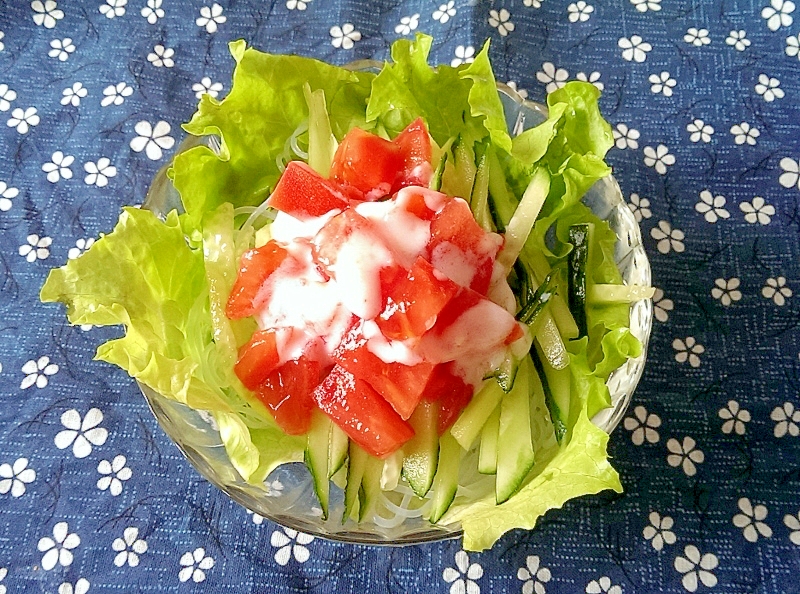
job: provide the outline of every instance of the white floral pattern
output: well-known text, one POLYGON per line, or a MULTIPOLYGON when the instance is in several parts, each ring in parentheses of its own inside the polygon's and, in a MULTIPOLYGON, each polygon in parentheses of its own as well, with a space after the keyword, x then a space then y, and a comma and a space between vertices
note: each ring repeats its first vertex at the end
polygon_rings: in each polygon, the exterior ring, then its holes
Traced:
POLYGON ((590 581, 587 585, 585 589, 586 594, 622 594, 622 588, 617 584, 613 584, 611 580, 608 576, 603 576, 598 579, 590 581))
POLYGON ((643 535, 646 540, 651 541, 651 544, 656 551, 661 551, 665 544, 671 545, 676 543, 676 536, 672 529, 674 525, 673 517, 667 516, 662 517, 658 512, 654 511, 649 514, 648 518, 649 524, 643 529, 643 535))
POLYGON ((107 107, 113 105, 117 106, 122 105, 126 97, 130 97, 133 93, 133 88, 124 82, 120 82, 115 85, 110 85, 104 88, 103 93, 103 97, 101 101, 101 107, 107 107))
POLYGON ((780 80, 762 73, 758 78, 758 82, 755 86, 755 90, 758 95, 761 95, 766 102, 772 102, 776 99, 783 98, 785 94, 783 89, 780 86, 780 80))
POLYGON ((739 290, 740 282, 739 278, 734 277, 729 279, 719 278, 714 281, 714 286, 711 290, 711 295, 716 299, 724 306, 728 306, 737 301, 740 301, 742 297, 741 291, 739 290))
POLYGON ((739 204, 740 210, 745 213, 744 218, 746 222, 753 224, 768 225, 771 221, 771 217, 775 215, 775 208, 771 204, 767 204, 763 197, 757 196, 750 202, 744 201, 739 204))
POLYGON ((103 413, 97 408, 91 408, 82 419, 76 409, 70 409, 61 414, 61 424, 66 428, 55 435, 54 441, 57 449, 65 449, 72 446, 73 455, 77 458, 84 458, 90 455, 94 446, 102 446, 108 438, 108 430, 99 426, 103 421, 103 413))
POLYGON ((651 218, 652 214, 650 208, 651 204, 648 198, 640 197, 637 193, 632 193, 630 196, 630 201, 627 205, 632 212, 637 222, 641 223, 643 220, 651 218))
POLYGON ((709 553, 701 554, 700 550, 694 545, 689 544, 684 549, 684 555, 676 557, 674 563, 675 570, 682 574, 681 582, 684 588, 689 592, 696 592, 700 583, 709 588, 713 587, 717 585, 717 579, 713 572, 718 565, 718 559, 715 554, 709 553))
POLYGON ((638 141, 640 137, 640 132, 624 123, 618 123, 612 131, 615 142, 615 146, 619 149, 638 149, 638 141))
POLYGON ((49 382, 48 378, 56 374, 59 370, 59 366, 55 363, 51 363, 49 356, 44 355, 35 360, 29 360, 21 368, 22 372, 25 376, 20 385, 20 389, 26 389, 32 386, 42 389, 47 386, 49 382))
POLYGON ((80 105, 81 99, 87 97, 88 91, 81 82, 75 82, 72 86, 67 88, 62 91, 62 95, 61 104, 66 106, 71 104, 72 106, 76 107, 80 105))
POLYGON ((101 460, 97 468, 98 472, 103 476, 97 481, 97 488, 102 491, 108 490, 112 496, 117 496, 121 494, 123 487, 123 482, 128 480, 132 477, 132 472, 130 468, 126 466, 127 461, 125 455, 118 455, 110 462, 107 460, 101 460))
POLYGON ((795 11, 795 5, 793 1, 789 0, 770 0, 770 4, 762 9, 761 15, 767 22, 767 27, 772 31, 776 31, 782 27, 787 27, 791 25, 793 21, 791 14, 795 11))
POLYGON ((399 24, 395 28, 395 32, 400 35, 407 35, 416 30, 419 24, 419 13, 415 13, 414 15, 402 17, 399 24))
POLYGON ((658 321, 663 323, 668 321, 670 312, 674 309, 674 304, 672 300, 665 297, 663 290, 660 288, 655 288, 653 299, 654 315, 658 321))
POLYGON ((655 228, 651 229, 651 235, 657 242, 657 248, 660 253, 665 254, 674 251, 681 254, 685 249, 685 245, 683 241, 685 239, 685 235, 683 231, 679 229, 674 229, 669 222, 661 220, 655 228))
POLYGON ((74 585, 68 582, 65 582, 60 585, 58 589, 58 594, 86 594, 90 587, 90 582, 85 578, 79 578, 74 585))
POLYGON ((643 150, 644 156, 644 162, 647 167, 652 167, 661 175, 667 174, 667 168, 673 166, 676 161, 675 156, 669 152, 669 148, 665 144, 660 144, 654 148, 650 146, 645 146, 643 150))
POLYGON ((163 0, 147 0, 146 5, 141 10, 141 15, 152 25, 157 23, 159 19, 163 18, 165 15, 164 9, 162 8, 163 0))
POLYGON ((766 280, 761 292, 763 297, 767 299, 771 299, 777 306, 781 306, 785 305, 787 299, 793 295, 791 288, 786 285, 786 279, 783 275, 776 277, 771 277, 766 280))
POLYGON ((9 186, 6 182, 0 180, 0 212, 5 212, 10 210, 13 205, 13 199, 19 195, 19 191, 17 188, 9 186))
POLYGON ((94 244, 95 240, 94 238, 81 238, 76 241, 75 246, 71 248, 68 252, 68 259, 72 260, 78 258, 84 251, 88 249, 94 244))
POLYGON ((58 6, 56 0, 32 0, 31 7, 33 11, 33 20, 36 25, 41 26, 47 29, 53 29, 56 25, 58 21, 64 18, 64 12, 58 6))
POLYGON ((774 408, 769 417, 776 423, 774 429, 774 437, 781 438, 787 435, 794 437, 800 436, 800 409, 795 408, 794 404, 790 402, 786 402, 782 405, 774 408))
POLYGON ((631 439, 634 445, 640 446, 646 441, 652 444, 657 443, 660 438, 657 430, 661 425, 661 419, 655 414, 649 413, 644 406, 639 405, 634 408, 633 415, 625 418, 624 423, 624 428, 632 432, 631 439))
POLYGON ((445 582, 451 584, 449 590, 450 594, 480 594, 480 588, 477 582, 483 575, 483 569, 481 565, 477 563, 470 563, 469 556, 464 550, 460 550, 455 555, 455 568, 451 567, 447 567, 443 572, 443 578, 445 582))
POLYGON ((5 494, 10 493, 12 497, 18 498, 25 494, 27 485, 33 482, 36 478, 36 472, 28 466, 28 458, 19 458, 11 465, 5 463, 0 466, 0 494, 5 494))
POLYGON ((42 537, 39 541, 37 547, 40 552, 44 553, 41 562, 42 569, 48 571, 54 569, 57 564, 66 567, 70 566, 73 561, 73 550, 79 546, 81 541, 80 537, 75 533, 70 533, 68 523, 63 521, 55 524, 52 533, 52 538, 48 536, 42 537))
POLYGON ((128 527, 124 530, 122 538, 116 538, 112 544, 112 549, 118 553, 114 559, 114 566, 121 567, 127 565, 134 568, 140 564, 140 556, 147 552, 148 548, 147 542, 139 537, 139 531, 137 527, 128 527))
POLYGON ((66 61, 71 54, 75 52, 76 48, 71 38, 68 37, 63 39, 55 39, 50 42, 50 46, 51 48, 48 53, 50 57, 55 58, 62 62, 66 61))
POLYGON ((134 129, 137 135, 130 143, 131 149, 135 152, 140 152, 144 151, 147 157, 152 160, 158 160, 162 158, 163 154, 163 150, 168 150, 172 148, 175 142, 174 138, 170 136, 171 127, 166 121, 159 121, 153 126, 149 121, 141 121, 136 124, 134 129))
POLYGON ((786 514, 783 519, 784 524, 790 530, 789 537, 790 541, 795 545, 800 546, 800 510, 796 515, 786 514))
POLYGON ((437 10, 432 13, 432 18, 442 24, 446 23, 457 14, 457 10, 455 7, 455 0, 450 0, 446 3, 440 4, 437 10))
POLYGON ((772 530, 764 521, 769 513, 766 506, 760 504, 753 506, 749 498, 742 497, 738 501, 738 506, 741 512, 733 516, 732 523, 738 528, 742 529, 744 538, 750 542, 755 542, 761 537, 768 538, 772 536, 772 530))
POLYGON ((4 112, 9 110, 12 102, 16 100, 17 96, 16 92, 12 89, 10 89, 8 85, 3 83, 4 84, 0 84, 0 111, 4 112))
POLYGON ((551 93, 565 85, 569 76, 568 72, 562 68, 557 68, 552 62, 545 62, 542 66, 542 70, 536 73, 537 80, 546 85, 546 92, 551 93))
POLYGON ((334 47, 346 50, 352 49, 354 47, 355 43, 361 40, 361 35, 360 31, 356 30, 352 23, 346 23, 341 26, 333 26, 329 32, 332 39, 331 42, 334 47))
POLYGON ((208 94, 210 97, 217 98, 219 94, 223 89, 223 85, 218 82, 214 82, 208 77, 203 77, 200 81, 192 86, 192 89, 199 100, 204 94, 208 94))
POLYGON ((147 56, 147 60, 155 67, 160 68, 162 67, 169 68, 173 67, 175 63, 174 60, 175 52, 173 48, 168 48, 161 44, 156 44, 151 52, 147 56))
POLYGON ((746 428, 746 423, 750 422, 751 416, 749 411, 741 408, 739 403, 734 400, 730 400, 725 407, 719 410, 718 415, 723 421, 721 429, 723 433, 728 434, 735 433, 738 435, 744 435, 746 428))
POLYGON ((751 45, 751 41, 747 37, 746 30, 731 30, 725 41, 729 45, 734 47, 738 51, 743 51, 751 45))
POLYGON ((622 50, 622 56, 624 60, 642 63, 646 60, 648 52, 652 51, 652 45, 644 41, 640 35, 633 35, 629 38, 620 38, 618 41, 618 45, 622 50))
POLYGON ((523 581, 522 590, 522 594, 546 594, 545 584, 550 581, 552 576, 550 570, 546 567, 542 566, 539 557, 535 555, 529 555, 526 559, 525 566, 518 569, 517 576, 519 580, 523 581))
POLYGON ((224 11, 222 6, 215 2, 210 6, 212 7, 204 6, 200 8, 200 17, 197 18, 195 22, 197 26, 205 29, 207 33, 213 34, 217 31, 218 26, 226 22, 227 18, 223 13, 224 11))
POLYGON ((99 12, 110 19, 124 15, 126 11, 127 0, 105 0, 105 2, 99 6, 99 12))
POLYGON ((730 132, 734 137, 734 142, 738 145, 747 144, 753 146, 757 144, 756 140, 760 135, 760 131, 746 122, 742 122, 731 127, 730 132))
POLYGON ((281 530, 277 530, 272 533, 270 541, 272 546, 278 549, 274 554, 274 558, 277 563, 282 566, 286 566, 293 557, 297 563, 305 563, 310 557, 310 552, 307 545, 314 541, 314 537, 310 535, 287 528, 281 530))
POLYGON ((725 197, 720 195, 714 196, 709 190, 702 190, 699 195, 700 200, 695 204, 695 210, 704 215, 705 220, 710 223, 715 223, 721 219, 726 219, 730 218, 730 214, 728 210, 724 208, 727 201, 725 197))
POLYGON ((686 129, 690 134, 690 141, 695 143, 700 142, 709 143, 714 133, 714 128, 708 124, 705 123, 704 120, 698 118, 693 120, 690 124, 688 124, 686 129))
POLYGON ((700 28, 690 27, 684 37, 684 41, 698 47, 710 44, 709 31, 704 28, 700 28))
POLYGON ((510 12, 504 8, 499 11, 492 9, 489 13, 488 24, 495 28, 501 36, 507 36, 509 32, 514 31, 515 27, 514 23, 510 19, 510 12))
POLYGON ((568 13, 568 20, 571 22, 583 22, 588 21, 591 15, 594 11, 594 7, 586 2, 585 0, 578 0, 578 2, 574 2, 569 5, 567 9, 568 13))
POLYGON ((184 553, 181 557, 179 561, 181 568, 178 575, 180 582, 186 582, 191 579, 194 583, 199 583, 205 581, 206 577, 206 571, 210 570, 215 565, 215 561, 211 556, 207 556, 204 547, 199 547, 192 551, 184 553))
POLYGON ((454 52, 455 57, 451 61, 451 66, 455 68, 463 64, 468 64, 474 61, 475 50, 473 46, 458 45, 455 49, 454 52))
POLYGON ((681 467, 686 476, 695 476, 697 471, 696 464, 704 463, 705 457, 704 453, 697 447, 696 441, 691 437, 685 436, 682 441, 672 438, 667 441, 667 449, 669 453, 667 456, 667 462, 670 466, 677 467, 681 467))
POLYGON ((29 107, 25 109, 16 108, 11 112, 11 116, 7 122, 8 127, 15 128, 19 134, 27 134, 31 129, 40 123, 40 117, 38 114, 38 110, 34 107, 29 107))
POLYGON ((684 340, 677 338, 673 341, 672 345, 676 352, 675 360, 680 363, 689 362, 690 366, 696 368, 700 366, 700 355, 705 352, 704 346, 698 343, 694 337, 690 336, 684 340))

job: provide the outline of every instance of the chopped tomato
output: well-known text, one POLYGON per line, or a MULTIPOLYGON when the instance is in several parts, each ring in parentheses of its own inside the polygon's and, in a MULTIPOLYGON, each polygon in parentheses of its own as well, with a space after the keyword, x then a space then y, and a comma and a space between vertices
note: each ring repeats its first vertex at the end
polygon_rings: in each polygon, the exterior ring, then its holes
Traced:
POLYGON ((445 194, 425 188, 412 186, 399 190, 395 198, 398 205, 406 211, 423 220, 431 221, 435 216, 451 198, 445 194))
POLYGON ((343 209, 347 207, 348 203, 334 184, 322 177, 304 162, 296 161, 291 161, 287 165, 276 186, 267 201, 269 206, 303 220, 322 215, 334 209, 343 209))
POLYGON ((326 414, 355 442, 373 456, 383 458, 394 452, 414 436, 414 431, 369 384, 337 364, 322 382, 314 390, 313 397, 318 407, 326 414))
POLYGON ((484 296, 487 292, 491 282, 494 259, 502 242, 500 236, 484 231, 476 222, 467 203, 463 199, 455 198, 445 204, 431 221, 431 237, 428 247, 431 263, 442 272, 461 285, 473 289, 484 296))
POLYGON ((272 372, 256 390, 258 397, 270 410, 278 425, 289 435, 301 435, 307 433, 310 427, 311 417, 315 403, 312 395, 320 377, 320 364, 302 355, 299 359, 286 362, 272 372))
POLYGON ((432 155, 430 135, 422 119, 418 117, 393 140, 394 144, 399 147, 404 157, 404 163, 405 169, 402 175, 396 179, 393 189, 395 191, 407 186, 420 186, 427 187, 432 176, 432 170, 431 161, 432 155))
POLYGON ((458 285, 437 271, 423 257, 418 257, 408 274, 389 288, 384 308, 375 321, 386 338, 401 340, 420 337, 433 326, 439 314, 446 304, 459 290, 458 285))
POLYGON ((255 332, 249 342, 240 348, 238 360, 234 367, 235 374, 248 389, 253 390, 266 381, 269 376, 278 366, 280 362, 275 334, 273 330, 260 330, 255 332))
POLYGON ((436 366, 425 388, 425 399, 429 401, 435 401, 439 403, 439 412, 437 429, 440 436, 452 425, 469 402, 473 395, 473 388, 453 372, 452 363, 444 363, 436 366))
POLYGON ((370 350, 367 337, 365 337, 362 322, 356 319, 333 354, 334 360, 342 367, 357 377, 367 382, 389 403, 402 419, 409 419, 422 397, 425 386, 434 368, 433 364, 423 361, 413 365, 406 365, 398 362, 386 363, 370 350))
POLYGON ((330 178, 340 184, 354 187, 365 194, 366 199, 376 199, 390 194, 398 173, 404 169, 405 159, 399 147, 392 142, 358 128, 353 128, 343 139, 334 156, 330 172, 330 178))
POLYGON ((226 306, 226 315, 233 320, 253 315, 260 307, 266 297, 258 295, 265 282, 279 267, 287 256, 288 252, 274 241, 270 241, 264 246, 246 251, 241 258, 239 271, 226 306))

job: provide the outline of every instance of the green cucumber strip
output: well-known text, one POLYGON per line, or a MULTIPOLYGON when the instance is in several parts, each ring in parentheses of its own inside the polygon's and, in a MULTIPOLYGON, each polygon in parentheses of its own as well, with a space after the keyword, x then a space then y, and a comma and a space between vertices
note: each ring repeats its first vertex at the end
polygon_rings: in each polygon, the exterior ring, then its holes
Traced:
POLYGON ((386 491, 394 490, 398 485, 402 470, 404 457, 402 448, 391 454, 384 460, 380 477, 380 489, 386 491))
POLYGON ((535 328, 531 326, 531 332, 535 334, 535 339, 541 347, 544 357, 551 366, 556 369, 565 369, 569 362, 569 356, 563 341, 551 313, 545 309, 540 315, 535 328))
POLYGON ((556 439, 560 444, 566 434, 570 409, 570 379, 568 369, 565 378, 562 372, 557 371, 544 364, 540 355, 540 349, 535 346, 530 353, 532 361, 536 371, 537 380, 531 382, 535 391, 539 383, 544 394, 544 398, 554 427, 556 439))
POLYGON ((515 382, 519 367, 519 359, 515 356, 510 348, 509 348, 503 361, 496 369, 483 379, 487 379, 494 378, 504 393, 510 392, 515 382))
POLYGON ((586 303, 587 289, 586 266, 590 236, 590 227, 589 223, 585 223, 570 226, 568 235, 573 247, 568 257, 568 305, 579 330, 579 338, 588 335, 586 316, 586 303))
POLYGON ((331 423, 328 468, 329 477, 332 477, 344 464, 347 458, 348 452, 349 439, 342 429, 338 427, 335 423, 331 423))
POLYGON ((344 492, 344 509, 342 523, 346 522, 348 518, 355 517, 356 505, 359 501, 359 492, 369 456, 366 452, 355 443, 351 441, 349 445, 349 459, 346 484, 344 492))
POLYGON ((496 260, 507 269, 510 269, 520 254, 549 193, 550 185, 550 176, 545 167, 537 167, 513 215, 505 228, 505 242, 496 260))
POLYGON ((507 225, 513 216, 519 202, 509 189, 506 180, 502 166, 496 154, 492 151, 487 153, 489 161, 489 207, 496 227, 499 233, 504 233, 507 225))
POLYGON ((448 158, 442 175, 440 191, 449 195, 459 197, 468 200, 471 196, 476 174, 475 154, 471 142, 460 137, 453 144, 451 151, 453 158, 448 158))
POLYGON ((338 144, 332 132, 326 105, 325 95, 323 89, 318 89, 312 92, 310 86, 306 83, 303 90, 309 109, 309 128, 308 165, 323 177, 328 178, 331 164, 338 144))
POLYGON ((455 498, 458 486, 458 476, 460 463, 463 452, 460 445, 449 432, 445 432, 439 440, 439 462, 432 488, 431 506, 429 521, 435 523, 446 513, 455 498))
POLYGON ((478 472, 485 474, 496 474, 498 459, 498 440, 500 425, 500 417, 501 407, 498 406, 486 422, 481 431, 481 435, 478 462, 478 472))
POLYGON ((576 322, 572 315, 566 302, 562 296, 556 292, 550 301, 549 310, 560 333, 564 339, 575 339, 579 337, 579 330, 576 322))
POLYGON ((449 433, 464 450, 469 450, 489 417, 501 401, 504 393, 497 381, 487 381, 473 398, 450 429, 449 433))
POLYGON ((304 456, 305 463, 312 475, 314 490, 322 510, 322 516, 324 520, 328 518, 329 496, 330 487, 329 478, 329 455, 330 433, 332 422, 327 416, 315 409, 312 413, 311 425, 307 437, 307 444, 304 456))
POLYGON ((546 304, 555 296, 554 293, 556 287, 555 274, 551 271, 534 293, 532 297, 522 308, 516 315, 516 319, 521 322, 531 326, 544 309, 546 304))
POLYGON ((587 292, 587 301, 599 305, 607 304, 628 303, 644 299, 651 299, 656 291, 653 287, 638 285, 594 284, 593 284, 587 292))
POLYGON ((452 158, 450 155, 450 150, 454 139, 450 138, 442 148, 437 150, 441 153, 439 160, 428 187, 433 190, 438 191, 441 189, 442 179, 448 160, 452 158))
POLYGON ((415 494, 420 497, 424 497, 430 489, 434 479, 438 465, 439 447, 439 437, 437 432, 438 404, 422 400, 408 421, 415 431, 415 435, 403 448, 405 456, 403 461, 402 472, 415 494))
POLYGON ((381 491, 381 479, 384 467, 384 461, 368 454, 363 476, 358 492, 359 507, 358 516, 360 522, 370 518, 374 515, 375 510, 381 491))
POLYGON ((473 187, 470 199, 470 204, 473 215, 481 228, 488 232, 494 231, 494 225, 489 208, 488 199, 488 184, 489 180, 488 163, 488 159, 485 151, 479 158, 475 181, 473 187))
POLYGON ((498 505, 506 501, 518 490, 534 463, 534 453, 530 425, 530 402, 528 380, 530 373, 529 361, 526 357, 524 364, 524 370, 520 373, 513 390, 504 396, 500 405, 500 418, 497 442, 496 500, 498 505))

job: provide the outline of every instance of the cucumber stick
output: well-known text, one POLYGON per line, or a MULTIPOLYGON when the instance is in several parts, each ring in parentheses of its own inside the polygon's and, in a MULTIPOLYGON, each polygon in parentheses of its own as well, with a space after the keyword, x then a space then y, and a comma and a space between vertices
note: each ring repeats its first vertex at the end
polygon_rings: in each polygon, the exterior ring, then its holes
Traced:
POLYGON ((534 464, 534 452, 531 435, 530 422, 530 404, 528 375, 530 375, 530 359, 526 357, 523 362, 524 368, 520 372, 512 390, 503 397, 500 407, 499 428, 497 442, 496 499, 497 504, 503 503, 516 492, 534 464))
POLYGON ((470 198, 470 206, 474 217, 481 228, 488 232, 494 231, 494 225, 489 208, 488 199, 488 185, 489 181, 488 162, 487 154, 483 154, 480 158, 472 191, 470 198))
POLYGON ((338 144, 332 132, 326 105, 325 93, 321 88, 312 92, 307 82, 303 89, 305 98, 309 108, 309 125, 308 136, 309 140, 308 165, 323 177, 327 178, 338 144))
POLYGON ((638 285, 593 284, 587 291, 587 301, 600 305, 604 304, 629 303, 644 299, 649 299, 653 297, 655 290, 653 287, 638 285))
POLYGON ((449 432, 460 446, 465 450, 469 450, 486 422, 502 399, 504 393, 500 385, 495 381, 488 381, 484 385, 472 399, 451 428, 449 432))
POLYGON ((505 242, 496 259, 506 270, 510 269, 522 250, 523 246, 531 231, 548 194, 550 187, 550 176, 545 167, 537 167, 518 205, 505 230, 505 242))
POLYGON ((498 439, 500 424, 500 418, 501 408, 498 406, 486 422, 481 432, 481 436, 478 463, 478 471, 483 474, 495 474, 497 469, 498 451, 498 439))
POLYGON ((440 191, 451 196, 460 197, 468 201, 471 196, 477 170, 475 160, 475 155, 472 145, 460 137, 451 148, 452 159, 448 156, 441 179, 440 191))
POLYGON ((587 222, 582 224, 574 225, 569 228, 569 241, 574 246, 568 257, 568 305, 579 330, 579 338, 588 335, 586 315, 587 282, 586 267, 591 228, 587 222))
POLYGON ((403 448, 405 455, 402 465, 402 472, 415 494, 420 497, 424 497, 430 489, 434 479, 438 465, 439 447, 439 439, 437 431, 438 407, 437 403, 433 403, 423 400, 408 420, 415 432, 415 436, 403 448))
POLYGON ((540 348, 538 346, 531 350, 531 358, 541 385, 554 428, 557 441, 560 443, 566 434, 566 428, 569 423, 571 378, 569 369, 555 370, 542 360, 540 348))
POLYGON ((347 478, 344 495, 344 511, 342 521, 344 524, 349 517, 357 518, 354 514, 356 509, 356 505, 359 501, 359 492, 369 456, 366 452, 355 443, 351 441, 349 445, 347 478))
POLYGON ((329 454, 330 434, 332 422, 327 416, 320 412, 315 410, 312 415, 311 425, 307 437, 307 444, 304 456, 304 460, 312 476, 314 489, 322 510, 322 518, 327 520, 328 514, 330 485, 329 480, 329 454))
POLYGON ((432 487, 433 493, 431 500, 431 506, 429 521, 434 524, 446 513, 455 498, 458 486, 458 476, 460 463, 463 451, 457 441, 449 432, 445 432, 439 440, 439 463, 432 487))
POLYGON ((328 456, 328 475, 331 477, 342 468, 347 458, 348 453, 349 437, 335 423, 331 423, 328 456))

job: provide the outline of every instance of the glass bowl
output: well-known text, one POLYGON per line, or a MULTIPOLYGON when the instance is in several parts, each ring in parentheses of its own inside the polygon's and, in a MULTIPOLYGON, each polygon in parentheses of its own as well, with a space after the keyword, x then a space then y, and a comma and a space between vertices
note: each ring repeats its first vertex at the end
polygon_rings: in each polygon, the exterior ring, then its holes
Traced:
MULTIPOLYGON (((382 545, 404 545, 460 537, 460 525, 432 525, 422 517, 422 508, 410 516, 397 513, 397 503, 404 507, 414 496, 403 480, 396 490, 382 496, 375 521, 359 524, 349 519, 342 524, 343 496, 342 490, 332 484, 329 520, 323 520, 315 497, 309 472, 302 463, 288 464, 275 470, 263 484, 250 484, 244 481, 228 459, 212 416, 169 399, 140 384, 140 388, 159 424, 200 474, 244 507, 281 525, 316 536, 351 543, 382 545)), ((616 181, 610 176, 597 182, 583 200, 599 218, 606 220, 617 235, 615 258, 625 283, 649 286, 651 279, 650 265, 643 247, 638 224, 625 202, 616 181)), ((624 415, 644 367, 646 350, 652 324, 652 302, 648 299, 631 304, 630 329, 644 344, 642 356, 628 361, 607 380, 613 406, 595 415, 593 423, 610 433, 624 415)), ((509 129, 513 136, 546 120, 546 107, 523 99, 511 87, 498 83, 509 129)), ((143 206, 162 216, 173 209, 181 210, 180 198, 167 177, 165 168, 156 175, 143 206)), ((191 137, 178 150, 185 150, 204 141, 214 148, 217 140, 191 137)), ((371 69, 376 63, 363 62, 350 65, 353 69, 371 69)), ((462 469, 470 462, 468 454, 462 469)))

